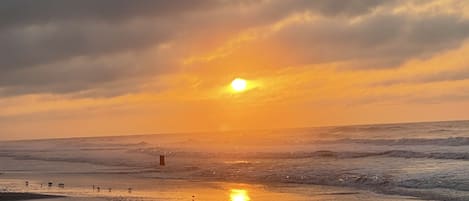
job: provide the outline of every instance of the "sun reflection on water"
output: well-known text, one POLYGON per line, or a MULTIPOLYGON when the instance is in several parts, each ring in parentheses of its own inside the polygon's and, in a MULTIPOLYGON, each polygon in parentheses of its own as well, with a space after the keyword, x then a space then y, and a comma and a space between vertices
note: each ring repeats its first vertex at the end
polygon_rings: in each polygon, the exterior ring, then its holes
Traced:
POLYGON ((250 201, 250 198, 247 191, 246 190, 238 189, 231 189, 230 192, 230 201, 250 201))

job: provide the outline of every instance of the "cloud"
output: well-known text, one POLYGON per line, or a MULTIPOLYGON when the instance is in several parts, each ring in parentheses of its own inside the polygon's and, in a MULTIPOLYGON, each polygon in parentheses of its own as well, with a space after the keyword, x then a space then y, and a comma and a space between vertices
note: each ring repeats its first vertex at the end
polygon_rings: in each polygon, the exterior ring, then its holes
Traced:
POLYGON ((221 55, 208 60, 216 66, 228 61, 243 60, 253 61, 247 69, 257 66, 276 67, 303 66, 312 64, 342 62, 347 62, 346 69, 363 68, 370 68, 397 67, 409 59, 429 57, 436 53, 455 48, 461 45, 463 41, 469 37, 469 20, 457 14, 447 15, 427 15, 417 16, 407 13, 375 13, 361 16, 355 19, 343 18, 332 18, 311 13, 305 13, 298 16, 293 15, 279 28, 271 28, 278 26, 274 23, 269 27, 264 27, 257 30, 257 34, 252 34, 253 39, 246 40, 234 47, 232 44, 226 44, 229 50, 224 53, 214 53, 221 55))
POLYGON ((5 71, 9 71, 24 68, 32 68, 38 65, 51 63, 75 57, 86 56, 92 58, 123 51, 138 50, 160 44, 169 40, 172 33, 166 30, 165 23, 161 22, 156 26, 148 26, 150 22, 129 22, 131 23, 119 24, 96 23, 74 24, 67 23, 36 26, 30 26, 18 29, 14 29, 6 31, 0 33, 0 39, 3 47, 0 51, 0 55, 5 58, 0 61, 0 70, 5 71))
POLYGON ((105 91, 100 88, 108 86, 115 86, 118 82, 124 85, 115 87, 121 90, 111 89, 106 91, 119 91, 126 93, 128 89, 134 89, 139 87, 126 85, 137 85, 152 74, 169 71, 178 67, 174 65, 173 54, 159 52, 159 47, 165 47, 181 34, 181 29, 178 23, 183 16, 192 13, 208 11, 223 4, 217 1, 181 1, 177 2, 165 1, 141 1, 137 2, 124 0, 110 1, 57 1, 53 0, 41 1, 7 1, 0 3, 0 11, 2 15, 0 22, 0 42, 3 46, 0 50, 0 96, 5 96, 35 93, 73 93, 83 91, 105 91), (129 80, 135 80, 140 77, 139 81, 129 82, 129 80))
POLYGON ((0 13, 2 13, 2 17, 0 20, 0 29, 4 29, 9 27, 26 26, 36 24, 46 24, 60 22, 69 22, 78 23, 82 21, 117 23, 127 20, 138 18, 142 18, 160 16, 174 17, 180 15, 191 12, 209 9, 219 5, 218 1, 208 0, 182 0, 178 1, 150 0, 135 1, 123 0, 109 0, 95 1, 91 0, 75 1, 47 0, 43 1, 27 0, 18 1, 14 0, 4 0, 0 5, 0 13))
POLYGON ((462 81, 469 79, 469 64, 466 57, 469 51, 469 43, 467 39, 459 48, 433 55, 432 57, 416 59, 411 60, 402 65, 397 69, 395 69, 392 73, 399 76, 391 76, 383 77, 374 81, 370 86, 383 86, 406 85, 428 84, 435 83, 440 83, 462 81))
POLYGON ((101 56, 80 56, 65 60, 40 65, 29 68, 17 69, 6 71, 0 75, 0 86, 4 86, 4 90, 0 90, 0 95, 7 96, 35 93, 51 93, 64 94, 71 93, 91 94, 100 95, 95 93, 100 91, 102 96, 115 95, 123 94, 137 90, 140 83, 144 82, 152 78, 154 73, 163 73, 168 70, 166 66, 176 66, 171 61, 171 55, 166 52, 164 48, 156 47, 140 53, 130 52, 123 52, 106 54, 101 56))
MULTIPOLYGON (((227 35, 221 30, 228 29, 235 33, 251 27, 272 23, 294 12, 310 9, 328 16, 350 16, 368 12, 382 1, 350 1, 346 3, 338 1, 299 1, 295 3, 288 3, 284 1, 190 1, 130 1, 126 0, 98 1, 57 1, 53 0, 41 1, 6 1, 0 3, 0 12, 3 16, 0 20, 0 41, 2 45, 0 65, 0 95, 16 95, 34 93, 73 93, 92 90, 97 91, 102 87, 112 86, 116 83, 137 84, 126 82, 136 77, 177 70, 177 56, 184 57, 184 46, 203 44, 203 41, 195 41, 206 35, 206 29, 212 30, 213 35, 227 35), (150 52, 155 48, 170 43, 177 44, 172 53, 152 56, 159 62, 143 62, 151 59, 150 52), (145 53, 146 57, 138 56, 145 53), (119 56, 124 54, 126 58, 119 56)), ((120 86, 124 89, 134 89, 139 87, 120 86)))
POLYGON ((167 1, 130 1, 126 0, 82 1, 38 1, 30 0, 20 1, 8 0, 0 2, 0 42, 3 46, 0 50, 0 96, 43 93, 62 94, 76 93, 93 96, 112 96, 138 91, 141 84, 164 73, 176 73, 182 70, 206 72, 230 64, 224 71, 231 70, 238 72, 273 67, 277 69, 315 64, 343 62, 346 69, 373 69, 385 67, 396 67, 412 58, 427 57, 439 52, 456 47, 469 36, 469 23, 462 13, 442 13, 421 12, 418 16, 405 11, 395 12, 403 2, 397 1, 354 0, 286 1, 227 1, 223 0, 167 1), (224 51, 210 60, 183 66, 182 61, 187 58, 209 55, 220 48, 224 51), (248 40, 240 40, 236 45, 226 42, 251 32, 257 33, 248 40), (299 15, 305 17, 291 20, 299 15))

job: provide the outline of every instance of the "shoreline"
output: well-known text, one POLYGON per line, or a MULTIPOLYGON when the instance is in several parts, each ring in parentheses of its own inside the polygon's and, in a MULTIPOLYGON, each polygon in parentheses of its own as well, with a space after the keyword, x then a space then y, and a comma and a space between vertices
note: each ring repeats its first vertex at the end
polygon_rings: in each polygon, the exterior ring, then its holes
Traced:
MULTIPOLYGON (((0 200, 14 201, 19 200, 38 200, 43 199, 49 201, 71 201, 76 200, 79 196, 79 200, 94 201, 117 200, 120 198, 125 198, 130 201, 135 201, 141 198, 149 198, 159 200, 163 198, 172 198, 169 200, 176 200, 176 198, 186 198, 190 200, 191 196, 196 196, 200 200, 206 200, 211 201, 220 200, 220 198, 227 199, 232 189, 240 189, 248 193, 252 196, 261 201, 276 198, 287 201, 326 200, 345 200, 356 201, 360 200, 375 201, 388 201, 421 200, 415 197, 396 195, 382 194, 368 190, 334 186, 322 185, 288 184, 270 185, 250 183, 234 183, 223 181, 214 181, 175 179, 148 180, 146 179, 130 180, 123 178, 123 181, 138 185, 133 186, 135 191, 130 194, 126 189, 113 188, 112 194, 104 189, 101 193, 82 188, 83 187, 73 188, 77 184, 69 185, 69 192, 73 193, 63 196, 48 195, 49 192, 25 193, 9 193, 11 192, 0 193, 0 200), (10 198, 1 196, 6 193, 10 194, 10 198), (174 197, 170 195, 178 195, 174 197)), ((39 184, 34 180, 30 180, 32 185, 39 184)), ((100 186, 106 186, 110 183, 101 183, 100 186)), ((49 193, 58 193, 55 189, 49 193)), ((100 178, 104 181, 108 178, 100 178)), ((114 182, 123 183, 119 180, 114 182)), ((21 183, 19 178, 17 184, 21 183)))

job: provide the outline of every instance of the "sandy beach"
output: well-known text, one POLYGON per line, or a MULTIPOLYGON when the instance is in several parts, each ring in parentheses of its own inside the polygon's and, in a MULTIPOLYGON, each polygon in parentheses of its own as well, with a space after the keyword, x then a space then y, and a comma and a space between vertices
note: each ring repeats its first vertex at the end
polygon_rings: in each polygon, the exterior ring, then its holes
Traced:
MULTIPOLYGON (((125 189, 113 189, 111 193, 106 189, 100 191, 88 189, 76 184, 66 189, 53 189, 38 190, 33 188, 37 183, 33 180, 33 186, 29 191, 40 192, 48 195, 42 195, 34 193, 14 193, 18 196, 11 200, 27 200, 56 201, 76 201, 80 200, 91 201, 120 201, 124 200, 129 201, 174 201, 185 200, 218 201, 222 200, 231 201, 252 201, 250 200, 263 201, 279 200, 286 201, 331 201, 335 200, 366 201, 393 201, 418 200, 410 197, 383 195, 356 189, 313 185, 276 185, 269 186, 257 184, 251 184, 220 182, 189 181, 181 180, 168 180, 156 179, 149 181, 148 180, 130 179, 124 175, 124 180, 136 186, 132 193, 128 193, 125 189)), ((109 179, 103 183, 118 185, 124 181, 119 179, 114 180, 109 179)), ((20 180, 10 180, 9 186, 20 185, 20 180)), ((92 181, 88 177, 85 181, 92 181)))
POLYGON ((42 199, 40 200, 47 199, 62 198, 65 196, 49 195, 33 193, 26 193, 8 192, 0 192, 0 200, 5 201, 27 200, 35 200, 42 199))

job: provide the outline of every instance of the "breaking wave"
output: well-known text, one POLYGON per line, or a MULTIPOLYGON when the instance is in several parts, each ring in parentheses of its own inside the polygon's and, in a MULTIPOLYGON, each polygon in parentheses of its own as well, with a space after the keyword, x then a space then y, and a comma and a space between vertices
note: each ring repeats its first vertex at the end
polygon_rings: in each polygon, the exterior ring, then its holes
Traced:
POLYGON ((352 143, 366 144, 385 145, 389 145, 393 146, 398 145, 424 145, 447 146, 469 146, 469 137, 450 137, 448 138, 412 138, 390 139, 343 139, 329 142, 329 143, 333 142, 352 143))

